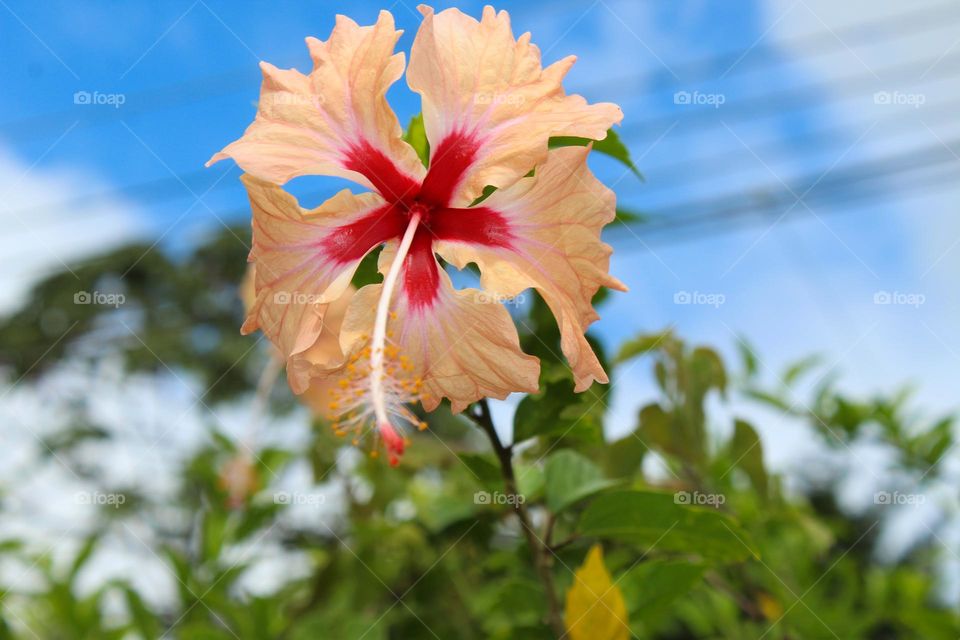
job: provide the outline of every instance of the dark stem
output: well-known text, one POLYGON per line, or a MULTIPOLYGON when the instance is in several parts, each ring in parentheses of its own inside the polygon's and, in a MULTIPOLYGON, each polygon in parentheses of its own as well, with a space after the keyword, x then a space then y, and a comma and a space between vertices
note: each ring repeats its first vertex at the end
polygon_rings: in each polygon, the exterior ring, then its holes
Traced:
MULTIPOLYGON (((544 588, 548 606, 547 621, 557 638, 565 637, 566 633, 550 567, 549 548, 546 542, 538 538, 534 531, 529 515, 522 500, 513 499, 513 506, 532 555, 533 565, 544 588)), ((467 413, 471 420, 485 432, 489 439, 500 464, 506 492, 515 498, 519 497, 512 459, 512 445, 506 446, 502 443, 494 427, 487 400, 482 400, 476 404, 480 411, 467 413)))

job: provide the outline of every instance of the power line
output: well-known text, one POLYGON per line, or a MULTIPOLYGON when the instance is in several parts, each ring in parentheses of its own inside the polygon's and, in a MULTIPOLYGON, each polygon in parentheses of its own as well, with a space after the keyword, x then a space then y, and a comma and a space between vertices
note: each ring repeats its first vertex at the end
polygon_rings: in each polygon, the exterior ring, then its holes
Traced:
MULTIPOLYGON (((52 207, 71 208, 88 206, 117 195, 128 195, 143 196, 153 201, 189 195, 183 185, 194 186, 202 190, 204 185, 209 184, 211 176, 208 170, 199 169, 167 178, 157 179, 75 198, 64 202, 45 205, 22 210, 17 212, 26 216, 39 210, 52 207)), ((687 161, 666 165, 674 171, 672 180, 669 173, 663 182, 658 181, 659 184, 689 180, 691 173, 690 166, 707 161, 717 161, 720 166, 729 164, 730 154, 724 154, 723 157, 714 157, 694 162, 687 161)), ((788 108, 796 108, 799 94, 812 91, 808 88, 799 91, 777 92, 772 101, 766 100, 763 105, 777 104, 786 100, 792 101, 788 108)), ((843 84, 840 90, 834 91, 833 83, 818 83, 819 91, 832 95, 849 93, 854 84, 849 77, 841 81, 843 84)), ((724 118, 735 119, 729 112, 732 106, 741 109, 733 113, 755 117, 758 110, 751 104, 741 102, 724 108, 724 118)), ((813 133, 798 139, 812 145, 822 136, 841 138, 847 132, 836 128, 831 131, 813 133)), ((895 67, 901 73, 918 68, 914 63, 895 67)), ((935 113, 946 114, 955 103, 949 103, 935 113)), ((323 197, 324 193, 312 193, 307 197, 323 197)), ((943 58, 944 62, 958 59, 954 58, 943 58)), ((853 77, 853 80, 862 79, 864 75, 853 77)), ((945 67, 941 67, 937 76, 943 73, 945 67)), ((750 100, 760 99, 755 97, 750 100)))
MULTIPOLYGON (((803 135, 779 139, 767 144, 758 144, 748 149, 741 146, 728 151, 692 158, 688 157, 654 167, 644 167, 644 172, 650 179, 645 186, 658 189, 683 184, 689 184, 701 175, 710 178, 722 177, 735 172, 727 169, 739 166, 738 159, 773 156, 781 152, 809 148, 823 151, 831 147, 823 141, 847 141, 852 133, 849 125, 843 124, 836 126, 808 132, 803 135), (709 175, 698 170, 705 166, 710 167, 709 175)), ((956 115, 960 108, 960 99, 939 105, 933 109, 923 107, 923 123, 927 125, 956 122, 956 115)), ((879 120, 877 124, 889 125, 884 132, 907 132, 918 126, 911 118, 905 117, 903 112, 897 111, 879 120)))
MULTIPOLYGON (((78 126, 96 126, 118 121, 129 116, 171 109, 238 92, 251 87, 250 81, 256 72, 251 64, 246 66, 149 90, 125 93, 126 101, 121 109, 91 109, 78 126)), ((835 32, 821 32, 782 41, 780 46, 813 50, 808 56, 819 55, 861 44, 873 44, 943 26, 960 17, 952 3, 946 3, 933 8, 910 11, 845 28, 835 32)), ((0 124, 0 135, 15 141, 28 140, 47 133, 60 133, 66 126, 78 121, 76 108, 30 117, 0 124)), ((733 66, 732 74, 754 66, 781 63, 779 59, 749 57, 753 47, 729 51, 672 67, 675 73, 701 74, 700 80, 705 79, 704 70, 733 66)), ((625 83, 644 77, 644 72, 587 86, 586 91, 603 91, 610 88, 622 88, 625 83)), ((677 86, 675 81, 658 82, 646 90, 677 86)))
POLYGON ((643 224, 647 230, 656 229, 661 219, 667 227, 687 210, 704 210, 709 203, 718 203, 722 210, 740 211, 744 209, 744 198, 753 205, 768 206, 780 204, 782 200, 791 201, 795 199, 794 193, 801 194, 807 192, 814 194, 853 184, 956 161, 958 156, 947 145, 935 144, 916 151, 902 152, 880 160, 872 160, 852 164, 825 177, 824 172, 819 170, 806 173, 789 187, 780 182, 761 189, 739 190, 735 193, 696 202, 679 204, 661 208, 657 221, 643 224))
POLYGON ((84 118, 78 118, 77 106, 56 112, 31 116, 20 120, 0 124, 0 134, 9 140, 20 141, 32 139, 44 134, 60 134, 69 125, 78 121, 77 127, 86 127, 118 122, 131 116, 156 111, 162 111, 234 93, 250 86, 257 69, 251 65, 242 70, 218 73, 177 83, 154 89, 125 93, 125 103, 119 108, 85 106, 84 118))
MULTIPOLYGON (((761 220, 794 205, 798 195, 803 195, 803 201, 820 205, 833 205, 845 202, 890 197, 887 190, 875 188, 850 189, 850 187, 882 179, 887 187, 891 179, 904 177, 919 171, 938 169, 941 173, 921 173, 919 178, 907 183, 911 188, 950 181, 955 185, 959 185, 957 167, 949 166, 959 159, 947 146, 937 145, 891 156, 882 160, 858 163, 821 180, 823 173, 810 172, 789 185, 775 184, 761 189, 690 201, 661 208, 652 221, 631 225, 644 240, 667 237, 672 240, 674 232, 693 229, 708 230, 709 226, 749 218, 761 220)), ((803 214, 805 207, 796 207, 798 213, 803 214)), ((952 145, 960 145, 960 140, 953 140, 952 145)), ((894 186, 906 186, 902 182, 894 186)))
MULTIPOLYGON (((654 131, 659 132, 673 128, 677 122, 694 123, 702 126, 715 126, 721 122, 734 122, 764 118, 792 111, 824 106, 824 95, 830 95, 832 102, 858 95, 877 87, 878 81, 891 88, 896 88, 916 82, 922 73, 924 82, 934 83, 954 77, 960 69, 960 54, 890 66, 879 71, 886 78, 880 82, 872 74, 860 73, 822 82, 811 83, 798 89, 791 88, 745 97, 739 100, 725 103, 719 107, 706 106, 685 111, 674 111, 640 120, 623 127, 623 135, 654 131)), ((678 128, 673 130, 674 134, 699 132, 703 129, 678 128)))
MULTIPOLYGON (((715 216, 714 219, 678 224, 668 233, 645 234, 643 229, 638 226, 638 234, 643 240, 643 245, 633 244, 618 247, 618 252, 647 250, 655 246, 671 245, 711 237, 745 228, 767 225, 780 219, 786 222, 792 222, 811 215, 805 208, 800 207, 790 210, 781 208, 743 210, 738 216, 715 216)), ((889 194, 882 191, 857 191, 838 194, 830 199, 818 202, 816 206, 829 207, 826 211, 833 215, 855 212, 857 208, 873 203, 878 200, 889 199, 889 194)), ((958 186, 958 176, 955 170, 923 175, 909 184, 912 189, 927 187, 958 186)))
MULTIPOLYGON (((19 210, 17 214, 28 216, 51 207, 70 208, 84 207, 106 201, 117 196, 136 196, 148 198, 153 202, 190 195, 183 186, 187 185, 193 190, 204 190, 213 178, 209 169, 197 169, 165 178, 160 178, 106 190, 56 203, 46 204, 19 210)), ((728 119, 732 122, 745 116, 757 117, 764 112, 783 113, 799 106, 798 92, 790 91, 786 97, 782 91, 773 101, 765 101, 762 109, 756 109, 747 101, 723 108, 725 123, 728 119), (786 109, 775 110, 779 103, 790 99, 797 100, 786 109), (737 108, 741 111, 730 111, 737 108)), ((731 154, 720 154, 701 160, 684 160, 667 166, 673 174, 673 178, 668 174, 663 181, 658 180, 657 185, 689 181, 690 176, 695 174, 694 168, 707 161, 714 162, 719 166, 728 165, 731 154)), ((816 97, 822 99, 822 93, 833 95, 851 90, 852 80, 848 78, 841 82, 821 84, 816 97)), ((828 137, 832 139, 844 139, 848 131, 837 128, 830 131, 806 134, 793 140, 805 140, 812 145, 821 137, 828 137)), ((936 113, 934 121, 941 121, 952 114, 949 109, 959 103, 951 102, 934 111, 927 109, 926 113, 936 113)), ((649 125, 642 124, 622 130, 624 134, 634 129, 649 125)), ((213 186, 219 189, 231 183, 222 182, 213 186)), ((907 122, 896 114, 889 119, 907 122)), ((922 67, 922 65, 910 65, 911 70, 922 67)))

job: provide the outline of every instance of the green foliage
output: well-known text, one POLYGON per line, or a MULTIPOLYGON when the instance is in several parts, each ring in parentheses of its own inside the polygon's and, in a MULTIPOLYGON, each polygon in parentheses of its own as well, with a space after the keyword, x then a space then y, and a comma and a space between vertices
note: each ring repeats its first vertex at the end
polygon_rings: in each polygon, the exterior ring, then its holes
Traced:
POLYGON ((519 442, 538 436, 549 436, 559 439, 598 443, 602 441, 602 419, 604 406, 595 393, 574 394, 574 384, 570 373, 554 366, 550 371, 545 371, 541 377, 541 392, 527 396, 521 401, 514 418, 514 439, 519 442))
POLYGON ((546 505, 554 513, 558 513, 580 501, 613 486, 618 483, 604 477, 601 469, 583 455, 571 450, 564 449, 554 452, 547 458, 544 469, 546 505))
POLYGON ((585 146, 591 143, 593 144, 592 150, 615 159, 628 168, 640 179, 644 179, 642 174, 631 159, 629 150, 614 129, 609 129, 604 139, 595 141, 590 139, 570 136, 562 136, 550 138, 550 148, 570 146, 585 146))
POLYGON ((768 487, 768 480, 763 461, 763 448, 759 436, 750 424, 742 420, 735 420, 734 435, 730 442, 727 457, 734 461, 734 465, 744 470, 750 479, 759 496, 763 497, 767 495, 768 487))
MULTIPOLYGON (((630 631, 642 639, 713 638, 956 638, 960 631, 957 612, 940 604, 931 569, 939 563, 935 545, 920 545, 897 563, 879 564, 875 558, 879 514, 845 514, 824 485, 788 495, 764 461, 763 423, 713 416, 708 408, 735 396, 807 425, 811 436, 842 455, 861 438, 880 438, 896 455, 901 469, 924 482, 942 475, 942 457, 955 443, 953 417, 925 418, 910 411, 907 394, 859 400, 841 392, 832 381, 814 383, 811 398, 798 396, 794 386, 816 375, 817 361, 791 367, 770 387, 761 384, 759 361, 750 348, 743 348, 744 371, 734 376, 712 348, 687 344, 671 331, 639 336, 622 345, 611 363, 597 342, 598 354, 616 384, 622 363, 643 357, 657 391, 637 400, 638 412, 627 433, 609 435, 609 390, 599 384, 578 395, 560 353, 559 331, 543 300, 533 294, 533 304, 517 318, 523 348, 542 359, 541 392, 521 399, 513 425, 515 444, 492 452, 485 431, 442 407, 430 415, 430 431, 412 434, 410 448, 398 468, 356 453, 319 420, 312 425, 281 382, 266 399, 269 411, 259 432, 266 435, 281 416, 302 423, 302 433, 287 443, 269 437, 242 441, 213 426, 182 464, 174 499, 139 488, 121 508, 103 508, 61 563, 27 539, 0 543, 2 559, 35 566, 39 586, 29 589, 13 584, 3 591, 0 638, 74 638, 433 638, 550 638, 548 583, 561 607, 575 586, 574 572, 588 565, 590 550, 602 548, 602 573, 595 560, 589 578, 621 593, 630 631), (169 571, 177 594, 161 604, 127 580, 112 579, 92 587, 84 580, 95 559, 115 552, 118 535, 169 571), (250 589, 257 567, 281 551, 292 555, 273 588, 250 589), (297 473, 309 475, 292 505, 287 481, 297 473), (226 469, 245 469, 249 484, 231 487, 226 469), (541 564, 533 562, 530 543, 545 546, 541 564), (528 516, 534 537, 526 537, 517 517, 528 516), (512 477, 503 467, 501 454, 511 461, 512 477)), ((176 260, 156 248, 141 259, 142 247, 119 250, 74 269, 82 280, 58 273, 38 285, 29 304, 0 324, 4 365, 29 385, 69 359, 95 360, 108 348, 132 373, 169 375, 166 365, 213 388, 203 400, 215 410, 247 406, 270 352, 237 332, 242 314, 236 295, 246 249, 229 231, 176 260), (73 305, 74 292, 105 287, 112 277, 121 280, 130 306, 73 305), (118 327, 120 338, 96 342, 103 327, 118 327)), ((81 464, 95 447, 111 443, 112 432, 79 407, 62 428, 43 434, 50 464, 64 464, 95 481, 81 464)), ((358 270, 358 284, 378 279, 372 261, 358 270)))
POLYGON ((738 561, 757 554, 752 547, 747 534, 741 530, 735 521, 717 511, 686 506, 685 494, 670 494, 646 491, 618 491, 598 496, 586 509, 579 523, 578 532, 584 536, 611 539, 635 545, 645 552, 656 550, 688 554, 715 561, 738 561))
POLYGON ((430 151, 429 142, 427 138, 422 114, 416 114, 411 120, 404 135, 404 140, 412 146, 425 167, 429 165, 430 151))

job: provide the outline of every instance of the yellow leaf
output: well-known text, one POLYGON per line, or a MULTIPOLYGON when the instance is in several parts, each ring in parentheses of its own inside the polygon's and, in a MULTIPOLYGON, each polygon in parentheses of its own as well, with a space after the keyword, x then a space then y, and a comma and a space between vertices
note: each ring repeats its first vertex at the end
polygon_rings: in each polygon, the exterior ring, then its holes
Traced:
POLYGON ((571 640, 628 640, 631 636, 627 621, 627 611, 621 590, 612 581, 611 576, 604 564, 601 545, 595 545, 590 549, 583 564, 575 573, 574 583, 567 593, 564 620, 571 640))
POLYGON ((757 593, 757 603, 764 616, 769 620, 779 620, 783 615, 783 607, 774 597, 764 592, 757 593))

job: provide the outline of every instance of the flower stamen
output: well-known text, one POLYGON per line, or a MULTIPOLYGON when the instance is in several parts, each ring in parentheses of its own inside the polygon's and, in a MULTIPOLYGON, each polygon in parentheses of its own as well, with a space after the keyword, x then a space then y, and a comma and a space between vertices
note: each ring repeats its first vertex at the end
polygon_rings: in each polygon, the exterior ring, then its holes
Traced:
POLYGON ((385 446, 391 466, 398 464, 407 442, 397 428, 404 423, 422 430, 427 426, 406 405, 421 399, 422 380, 413 377, 414 367, 408 356, 400 354, 398 346, 388 343, 392 333, 387 330, 388 320, 396 320, 398 315, 389 308, 399 276, 421 218, 420 212, 414 210, 391 265, 384 279, 376 310, 373 330, 369 345, 352 354, 345 369, 345 375, 330 392, 330 401, 328 405, 335 434, 341 437, 352 431, 354 444, 358 444, 364 433, 364 427, 372 420, 385 446))

